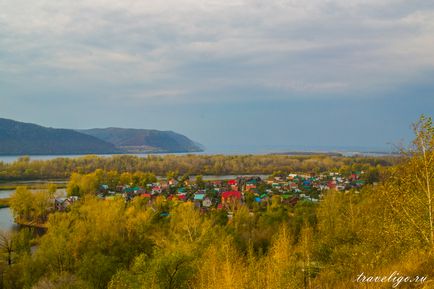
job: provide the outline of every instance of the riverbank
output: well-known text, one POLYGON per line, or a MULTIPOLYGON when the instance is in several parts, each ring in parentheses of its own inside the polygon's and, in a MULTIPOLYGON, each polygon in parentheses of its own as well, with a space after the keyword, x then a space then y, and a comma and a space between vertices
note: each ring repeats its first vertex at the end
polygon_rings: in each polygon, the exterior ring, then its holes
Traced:
MULTIPOLYGON (((48 183, 45 183, 41 180, 37 180, 33 181, 19 182, 14 182, 4 183, 0 184, 0 231, 7 231, 18 230, 22 226, 28 226, 43 230, 46 229, 44 225, 35 224, 31 224, 24 222, 16 223, 12 215, 12 212, 9 206, 10 202, 10 197, 15 191, 17 186, 26 186, 30 191, 35 192, 39 190, 47 189, 48 183)), ((66 181, 60 184, 58 180, 55 184, 57 185, 56 196, 66 196, 66 181)))
POLYGON ((0 198, 0 209, 4 208, 8 208, 9 206, 9 204, 10 198, 0 198))
POLYGON ((17 219, 15 219, 15 224, 22 227, 27 227, 34 228, 40 230, 46 230, 47 228, 47 227, 46 223, 39 223, 32 221, 25 221, 17 219))
POLYGON ((1 182, 0 180, 0 190, 15 190, 19 186, 25 186, 29 189, 34 190, 45 189, 47 188, 47 184, 54 184, 56 185, 58 189, 62 189, 66 188, 67 184, 67 180, 63 179, 64 180, 28 180, 9 182, 1 182))

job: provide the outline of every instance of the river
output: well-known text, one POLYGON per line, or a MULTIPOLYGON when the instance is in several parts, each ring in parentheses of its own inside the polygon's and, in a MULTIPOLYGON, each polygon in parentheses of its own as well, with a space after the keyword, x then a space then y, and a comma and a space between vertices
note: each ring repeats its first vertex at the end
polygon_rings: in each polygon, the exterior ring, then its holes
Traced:
MULTIPOLYGON (((84 157, 87 155, 31 155, 29 156, 31 160, 50 160, 58 158, 77 158, 84 157)), ((4 156, 0 155, 0 162, 6 163, 10 163, 14 162, 23 156, 4 156)), ((150 155, 165 155, 170 154, 168 153, 164 153, 154 154, 145 153, 141 154, 124 154, 127 155, 132 155, 140 157, 146 157, 150 155)), ((101 157, 111 157, 115 155, 110 154, 96 154, 96 156, 101 157)), ((191 154, 193 153, 170 153, 172 155, 184 155, 191 154)), ((204 152, 196 152, 192 154, 204 154, 204 152)), ((116 154, 119 155, 124 155, 122 154, 116 154)))
POLYGON ((14 222, 10 208, 1 208, 0 211, 0 231, 9 231, 13 230, 18 227, 17 226, 14 222))
POLYGON ((9 198, 10 196, 14 191, 15 190, 0 190, 0 199, 9 198))
MULTIPOLYGON (((127 155, 132 155, 140 157, 146 157, 150 155, 185 155, 189 154, 210 155, 240 155, 249 154, 258 155, 274 153, 280 153, 285 154, 285 152, 307 152, 330 153, 340 153, 344 156, 350 156, 359 155, 377 157, 390 155, 389 149, 384 149, 370 150, 343 148, 335 149, 331 148, 311 147, 277 146, 267 146, 251 147, 242 146, 238 147, 234 147, 210 148, 202 152, 172 153, 160 153, 124 154, 127 155)), ((32 155, 28 157, 32 160, 49 160, 57 158, 74 158, 83 157, 87 155, 32 155)), ((21 156, 17 155, 13 156, 4 156, 0 155, 0 162, 7 163, 11 163, 19 159, 21 156)), ((112 157, 112 154, 96 154, 100 157, 112 157)))

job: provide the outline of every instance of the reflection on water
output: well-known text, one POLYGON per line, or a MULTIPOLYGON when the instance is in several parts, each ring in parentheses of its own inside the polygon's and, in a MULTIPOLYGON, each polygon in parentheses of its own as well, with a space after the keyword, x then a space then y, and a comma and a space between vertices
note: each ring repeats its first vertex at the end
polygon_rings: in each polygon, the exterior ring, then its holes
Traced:
POLYGON ((1 208, 0 211, 0 230, 5 231, 10 231, 15 229, 18 227, 14 222, 11 211, 9 208, 1 208))

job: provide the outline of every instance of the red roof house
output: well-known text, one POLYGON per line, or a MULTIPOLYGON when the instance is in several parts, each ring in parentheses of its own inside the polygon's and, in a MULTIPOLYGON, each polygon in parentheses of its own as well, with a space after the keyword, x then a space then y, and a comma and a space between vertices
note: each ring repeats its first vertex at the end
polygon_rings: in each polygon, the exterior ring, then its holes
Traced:
POLYGON ((222 198, 222 205, 231 209, 231 210, 235 209, 239 206, 242 194, 238 191, 225 191, 227 192, 223 192, 221 196, 222 198))
POLYGON ((240 199, 241 199, 241 193, 237 191, 227 191, 222 193, 222 200, 225 200, 229 198, 240 199))

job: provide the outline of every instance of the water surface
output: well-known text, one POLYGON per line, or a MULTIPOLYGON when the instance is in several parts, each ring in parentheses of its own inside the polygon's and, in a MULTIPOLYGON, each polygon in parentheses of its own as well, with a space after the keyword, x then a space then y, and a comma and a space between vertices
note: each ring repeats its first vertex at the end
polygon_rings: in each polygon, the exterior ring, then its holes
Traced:
POLYGON ((18 227, 14 222, 10 208, 1 208, 0 211, 0 230, 3 231, 9 231, 14 230, 18 227))

